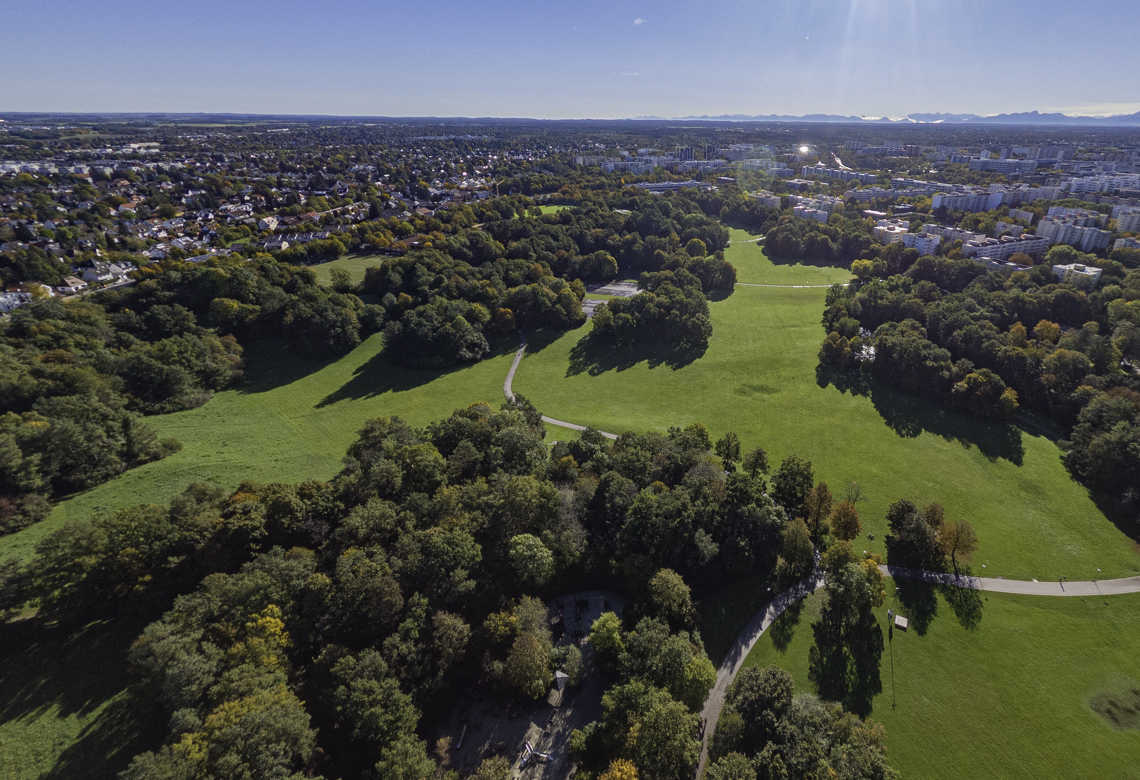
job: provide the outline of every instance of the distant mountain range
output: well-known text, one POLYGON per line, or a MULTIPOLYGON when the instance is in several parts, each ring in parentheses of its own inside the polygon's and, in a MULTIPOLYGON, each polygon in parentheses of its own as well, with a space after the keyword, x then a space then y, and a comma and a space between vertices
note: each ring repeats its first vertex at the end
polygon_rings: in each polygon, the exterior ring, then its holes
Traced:
POLYGON ((809 114, 800 116, 784 115, 751 115, 737 114, 713 116, 705 115, 667 118, 655 116, 634 117, 643 120, 661 120, 666 119, 712 121, 754 121, 855 124, 860 123, 891 124, 962 124, 1064 126, 1140 127, 1140 112, 1130 114, 1101 117, 1097 116, 1072 116, 1061 113, 1043 113, 1032 111, 1026 112, 982 116, 974 114, 930 113, 915 113, 900 117, 881 117, 849 116, 830 114, 809 114))

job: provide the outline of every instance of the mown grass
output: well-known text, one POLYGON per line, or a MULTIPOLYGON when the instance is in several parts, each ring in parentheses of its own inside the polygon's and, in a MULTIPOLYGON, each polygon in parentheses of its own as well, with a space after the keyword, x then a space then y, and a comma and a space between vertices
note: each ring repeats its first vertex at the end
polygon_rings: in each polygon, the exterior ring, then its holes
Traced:
POLYGON ((163 437, 174 437, 184 445, 182 451, 164 460, 138 467, 107 483, 61 502, 48 519, 19 533, 0 538, 0 555, 30 556, 37 541, 69 520, 89 519, 101 513, 144 502, 164 503, 194 481, 212 480, 232 490, 243 480, 286 482, 331 478, 340 468, 345 451, 368 418, 398 414, 414 425, 423 425, 477 401, 487 401, 497 409, 502 402, 502 385, 518 343, 511 339, 496 340, 492 357, 475 365, 446 371, 423 371, 393 366, 381 356, 381 336, 374 335, 346 357, 330 362, 311 361, 290 354, 279 341, 255 343, 246 352, 248 380, 242 387, 220 393, 200 409, 148 418, 148 423, 163 437))
MULTIPOLYGON (((877 611, 884 641, 879 667, 881 690, 874 698, 870 718, 884 724, 889 761, 905 777, 932 780, 965 778, 1055 780, 1078 778, 1113 780, 1140 777, 1140 730, 1118 730, 1093 710, 1089 702, 1100 695, 1140 686, 1140 659, 1134 651, 1140 641, 1140 594, 1091 599, 983 594, 980 620, 972 631, 959 624, 945 598, 937 596, 937 613, 924 634, 895 631, 889 642, 886 613, 893 600, 877 611)), ((819 612, 821 594, 809 597, 797 619, 784 620, 763 636, 746 659, 745 666, 775 664, 793 673, 798 693, 816 691, 809 677, 809 652, 814 643, 811 626, 819 612)), ((902 590, 912 586, 905 580, 899 581, 902 590)))
POLYGON ((348 270, 351 274, 354 282, 359 282, 363 280, 366 270, 371 267, 380 265, 387 256, 376 254, 349 254, 332 261, 311 266, 312 270, 316 273, 319 282, 323 284, 331 284, 331 273, 334 268, 342 268, 348 270))
POLYGON ((754 240, 760 236, 737 228, 729 228, 731 245, 726 250, 726 257, 737 270, 737 282, 745 284, 799 285, 827 285, 849 281, 852 275, 845 269, 830 266, 806 264, 769 257, 764 245, 754 240))
MULTIPOLYGON (((975 567, 979 574, 1025 579, 1091 579, 1133 575, 1140 570, 1140 557, 1134 543, 1111 522, 1063 467, 1057 445, 1035 431, 977 421, 945 411, 935 404, 874 386, 867 395, 840 389, 826 376, 817 376, 817 355, 823 332, 819 324, 826 289, 739 287, 726 299, 711 304, 714 333, 704 354, 685 354, 654 347, 621 352, 585 341, 590 326, 572 332, 528 334, 529 346, 513 385, 549 416, 610 431, 664 429, 700 421, 717 437, 736 431, 745 451, 760 444, 767 449, 774 466, 792 452, 812 460, 816 476, 841 496, 847 484, 858 480, 868 500, 859 504, 864 531, 874 535, 874 541, 862 536, 857 548, 883 553, 886 508, 897 499, 943 503, 949 518, 970 520, 981 539, 975 567)), ((735 263, 743 245, 730 246, 728 258, 735 263)))
POLYGON ((132 697, 125 651, 146 623, 138 620, 95 624, 74 632, 57 627, 46 627, 32 620, 5 624, 0 631, 0 776, 8 780, 80 780, 115 777, 137 753, 157 747, 163 737, 161 724, 147 722, 146 704, 132 697))

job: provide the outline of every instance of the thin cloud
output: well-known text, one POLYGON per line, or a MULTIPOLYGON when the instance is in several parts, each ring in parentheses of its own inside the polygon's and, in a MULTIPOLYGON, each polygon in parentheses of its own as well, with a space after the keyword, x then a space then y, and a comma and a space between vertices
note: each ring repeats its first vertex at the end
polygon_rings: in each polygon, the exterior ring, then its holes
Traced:
POLYGON ((633 23, 635 26, 639 26, 644 24, 648 21, 642 18, 636 18, 633 23))
POLYGON ((641 75, 640 72, 619 72, 614 75, 626 77, 638 77, 641 75))

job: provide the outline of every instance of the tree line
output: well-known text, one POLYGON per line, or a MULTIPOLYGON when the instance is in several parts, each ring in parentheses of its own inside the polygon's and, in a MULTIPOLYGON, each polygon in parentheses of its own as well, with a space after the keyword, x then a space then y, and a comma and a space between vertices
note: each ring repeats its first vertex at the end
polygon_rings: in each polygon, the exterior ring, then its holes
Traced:
POLYGON ((1057 282, 1050 269, 1051 264, 1087 259, 1070 247, 1054 247, 1043 265, 1008 276, 989 272, 975 261, 923 257, 904 273, 883 280, 866 277, 849 287, 834 287, 828 293, 823 319, 826 336, 819 354, 821 364, 843 371, 854 371, 907 392, 934 398, 973 416, 1006 420, 1023 405, 1047 416, 1069 434, 1063 444, 1066 465, 1076 476, 1119 500, 1135 501, 1140 477, 1140 382, 1135 365, 1140 359, 1140 273, 1112 260, 1098 260, 1102 275, 1096 290, 1087 291, 1057 282))

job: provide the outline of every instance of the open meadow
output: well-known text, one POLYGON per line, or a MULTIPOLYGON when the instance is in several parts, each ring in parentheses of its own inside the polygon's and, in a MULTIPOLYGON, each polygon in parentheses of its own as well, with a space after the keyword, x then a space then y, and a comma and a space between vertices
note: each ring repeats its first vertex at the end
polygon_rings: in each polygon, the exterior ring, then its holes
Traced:
POLYGON ((369 267, 379 266, 386 256, 377 254, 349 254, 331 261, 310 266, 317 276, 319 282, 326 285, 331 284, 331 274, 333 269, 340 268, 350 271, 353 282, 360 283, 364 278, 365 272, 369 267))
MULTIPOLYGON (((949 517, 970 520, 981 539, 975 565, 979 574, 1025 579, 1130 577, 1140 571, 1140 553, 1135 543, 1112 523, 1064 468, 1056 444, 1037 430, 977 421, 884 388, 840 389, 824 374, 817 375, 817 354, 823 335, 820 321, 826 290, 738 286, 732 295, 710 305, 714 330, 706 352, 698 355, 655 346, 618 351, 588 343, 589 327, 564 333, 528 333, 529 347, 513 386, 550 416, 615 432, 657 430, 701 421, 715 438, 734 430, 746 451, 758 445, 766 448, 774 465, 793 452, 813 461, 817 480, 825 481, 840 497, 847 483, 858 480, 868 500, 859 504, 865 534, 856 548, 884 553, 885 513, 889 504, 904 497, 920 504, 939 501, 949 517)), ((845 277, 835 269, 772 264, 757 245, 736 243, 726 251, 743 279, 803 280, 809 275, 845 277)))
POLYGON ((0 537, 0 555, 30 556, 37 541, 69 520, 86 519, 127 506, 147 502, 164 503, 194 481, 212 480, 232 490, 242 481, 287 482, 330 478, 339 471, 344 453, 368 418, 385 415, 400 415, 414 425, 424 425, 472 403, 485 400, 497 408, 503 402, 502 385, 518 343, 509 337, 493 341, 492 357, 472 366, 442 371, 407 370, 389 363, 381 354, 382 336, 375 334, 342 359, 322 363, 301 358, 287 352, 282 341, 253 343, 246 352, 248 382, 238 388, 222 392, 198 409, 146 418, 161 437, 174 437, 184 445, 182 451, 163 460, 136 468, 109 482, 59 503, 50 518, 17 534, 0 537))
MULTIPOLYGON (((944 597, 937 595, 937 612, 922 635, 913 629, 888 636, 886 611, 894 602, 888 580, 888 601, 877 612, 883 642, 877 684, 869 717, 885 726, 889 760, 904 778, 1014 780, 1081 778, 1089 780, 1126 780, 1140 777, 1140 717, 1134 718, 1130 728, 1119 728, 1095 711, 1111 699, 1125 706, 1140 706, 1140 659, 1133 650, 1140 642, 1140 594, 1092 599, 1021 596, 991 593, 978 595, 975 628, 965 629, 944 597)), ((747 656, 745 666, 775 664, 792 672, 798 693, 816 692, 809 670, 809 657, 814 641, 811 625, 818 615, 823 594, 817 593, 778 620, 747 656)), ((901 589, 914 588, 916 582, 899 580, 901 589)))

